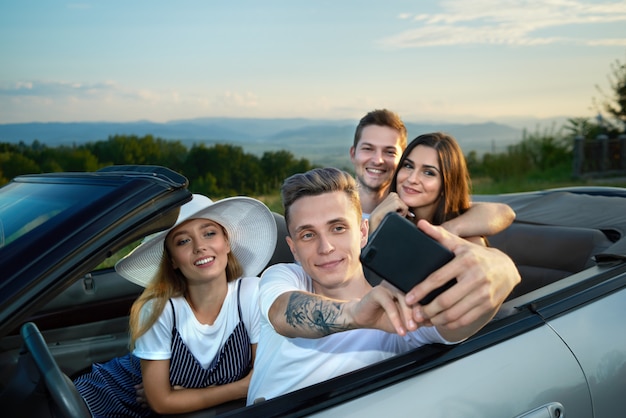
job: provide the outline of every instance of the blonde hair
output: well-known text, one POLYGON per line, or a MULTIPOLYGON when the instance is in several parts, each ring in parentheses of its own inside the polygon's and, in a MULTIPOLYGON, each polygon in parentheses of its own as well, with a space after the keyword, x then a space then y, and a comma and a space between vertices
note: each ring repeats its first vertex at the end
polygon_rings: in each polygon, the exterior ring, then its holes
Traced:
MULTIPOLYGON (((169 252, 165 243, 167 236, 163 243, 163 252, 157 272, 154 278, 146 287, 140 296, 133 304, 131 308, 129 321, 130 331, 131 349, 134 347, 135 341, 149 330, 156 322, 162 313, 168 300, 175 297, 184 296, 187 291, 187 280, 183 274, 178 269, 174 269, 169 252), (153 300, 149 315, 144 321, 141 317, 141 312, 146 304, 153 300)), ((226 277, 228 282, 235 280, 243 275, 243 267, 231 250, 227 255, 226 277)), ((226 239, 228 241, 228 234, 225 228, 222 226, 226 239)))

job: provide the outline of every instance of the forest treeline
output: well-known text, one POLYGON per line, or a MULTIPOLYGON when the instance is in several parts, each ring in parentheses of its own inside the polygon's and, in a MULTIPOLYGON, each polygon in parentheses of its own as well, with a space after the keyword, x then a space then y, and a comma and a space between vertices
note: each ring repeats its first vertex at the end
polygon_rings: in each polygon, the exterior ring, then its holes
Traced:
MULTIPOLYGON (((216 198, 239 195, 258 196, 277 195, 283 180, 292 174, 312 169, 316 165, 304 158, 298 158, 288 151, 266 151, 260 156, 244 152, 242 147, 229 144, 196 144, 188 148, 180 141, 156 138, 151 135, 140 137, 133 135, 116 135, 104 140, 82 145, 50 147, 36 140, 30 145, 23 143, 0 143, 0 187, 18 175, 48 172, 77 171, 95 171, 105 166, 134 164, 166 166, 189 178, 189 190, 216 198)), ((577 133, 573 126, 566 126, 557 130, 553 129, 541 133, 525 134, 519 143, 509 146, 504 152, 479 154, 470 150, 465 156, 476 193, 499 193, 523 191, 549 187, 560 187, 577 182, 572 175, 573 153, 573 140, 577 133)))
POLYGON ((276 192, 285 178, 294 173, 306 171, 314 166, 305 158, 298 159, 288 151, 268 151, 263 153, 261 157, 244 152, 243 147, 226 144, 217 144, 209 146, 198 144, 188 148, 178 140, 166 140, 148 135, 141 137, 133 135, 114 135, 105 140, 74 146, 64 146, 50 147, 36 140, 30 146, 22 142, 17 144, 0 143, 0 185, 4 185, 17 175, 48 172, 77 171, 95 171, 105 166, 135 164, 159 165, 167 167, 186 176, 190 183, 189 189, 193 192, 215 197, 238 195, 252 195, 256 196, 276 192))
MULTIPOLYGON (((306 171, 315 166, 305 158, 298 158, 288 151, 266 151, 261 157, 245 152, 242 147, 228 144, 194 145, 188 148, 179 141, 156 138, 151 135, 140 137, 132 135, 114 135, 105 140, 77 146, 66 146, 50 147, 35 140, 30 146, 22 142, 16 144, 0 143, 0 183, 4 184, 17 175, 33 173, 71 171, 94 171, 109 165, 142 164, 167 166, 189 178, 191 191, 215 197, 238 195, 258 196, 277 193, 283 180, 291 174, 306 171)), ((570 178, 572 163, 572 137, 556 133, 525 135, 519 144, 509 146, 505 152, 479 155, 471 150, 466 157, 472 178, 488 179, 494 183, 527 181, 533 177, 561 181, 570 178)))

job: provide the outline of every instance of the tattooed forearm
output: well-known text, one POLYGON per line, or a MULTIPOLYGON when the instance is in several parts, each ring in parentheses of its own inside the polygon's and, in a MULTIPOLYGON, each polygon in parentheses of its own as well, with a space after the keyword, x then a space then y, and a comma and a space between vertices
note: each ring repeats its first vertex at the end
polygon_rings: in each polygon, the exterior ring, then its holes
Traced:
POLYGON ((290 295, 288 304, 285 313, 286 323, 295 328, 302 328, 315 331, 321 336, 351 329, 345 322, 340 319, 342 310, 342 304, 335 302, 300 293, 295 292, 290 295))

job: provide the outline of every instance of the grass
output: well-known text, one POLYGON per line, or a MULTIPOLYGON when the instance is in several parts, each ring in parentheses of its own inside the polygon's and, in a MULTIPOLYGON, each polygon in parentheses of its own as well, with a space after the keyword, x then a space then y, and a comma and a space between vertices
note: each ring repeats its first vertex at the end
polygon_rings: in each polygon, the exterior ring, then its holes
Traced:
POLYGON ((490 178, 476 178, 472 180, 473 194, 497 194, 521 192, 540 190, 565 187, 590 186, 626 187, 626 178, 622 177, 618 178, 588 179, 579 179, 545 180, 533 178, 525 179, 511 179, 500 181, 495 181, 490 178))
POLYGON ((283 209, 280 195, 277 191, 277 193, 268 195, 264 195, 256 197, 259 200, 269 207, 271 211, 282 214, 283 213, 283 209))
MULTIPOLYGON (((626 177, 612 177, 593 179, 549 179, 535 178, 511 179, 496 181, 488 177, 478 177, 472 179, 473 194, 496 194, 511 193, 577 186, 598 186, 621 187, 626 188, 626 177)), ((282 214, 283 210, 279 193, 271 194, 259 196, 255 197, 264 203, 274 212, 282 214)))

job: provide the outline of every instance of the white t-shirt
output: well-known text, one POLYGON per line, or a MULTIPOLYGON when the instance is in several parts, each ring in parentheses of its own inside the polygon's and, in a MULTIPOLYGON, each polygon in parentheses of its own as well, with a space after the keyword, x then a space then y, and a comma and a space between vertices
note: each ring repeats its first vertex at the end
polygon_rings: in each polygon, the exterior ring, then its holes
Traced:
MULTIPOLYGON (((213 325, 202 324, 197 320, 190 306, 184 297, 171 298, 176 312, 176 323, 177 329, 184 343, 203 368, 208 368, 220 350, 239 322, 239 318, 237 298, 237 283, 241 280, 240 299, 242 313, 241 317, 252 344, 258 343, 260 332, 258 298, 259 277, 245 277, 228 283, 228 291, 221 309, 213 325)), ((171 358, 171 343, 174 318, 171 305, 168 300, 161 315, 152 327, 136 341, 133 354, 141 359, 154 360, 165 360, 171 358)), ((146 318, 152 303, 148 303, 142 308, 141 315, 142 320, 146 318)))
POLYGON ((302 291, 313 292, 312 280, 298 264, 276 264, 265 271, 260 282, 261 333, 256 356, 254 371, 249 388, 247 401, 249 405, 259 398, 269 399, 358 369, 428 343, 447 343, 433 326, 421 328, 405 337, 377 330, 365 329, 352 330, 329 335, 325 337, 316 339, 284 337, 275 331, 268 319, 269 308, 282 293, 293 291, 302 291))

